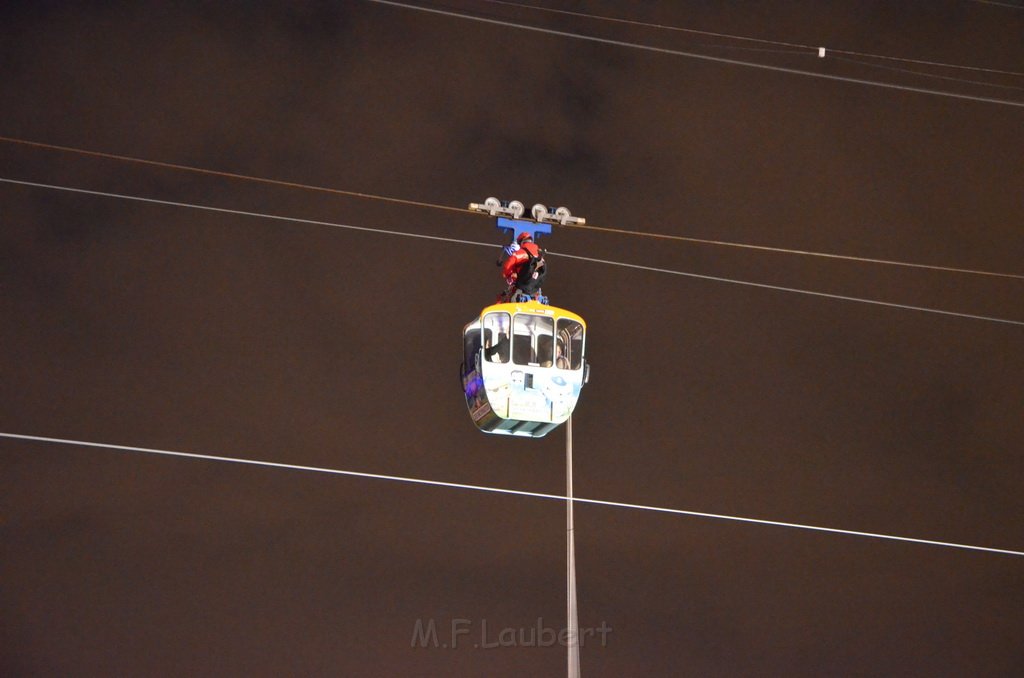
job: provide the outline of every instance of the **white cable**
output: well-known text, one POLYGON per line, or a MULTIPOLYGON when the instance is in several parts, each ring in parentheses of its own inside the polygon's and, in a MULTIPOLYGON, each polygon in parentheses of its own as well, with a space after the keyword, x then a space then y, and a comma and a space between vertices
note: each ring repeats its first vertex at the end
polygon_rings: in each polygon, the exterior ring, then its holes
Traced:
MULTIPOLYGON (((789 49, 776 51, 787 54, 801 54, 807 50, 817 54, 822 47, 818 45, 811 45, 750 37, 681 27, 581 12, 570 11, 504 0, 479 0, 488 3, 509 6, 518 8, 636 26, 648 28, 764 44, 782 46, 789 49)), ((991 68, 979 67, 861 52, 828 47, 828 54, 842 54, 946 68, 1022 77, 1024 73, 991 68)), ((702 47, 736 47, 724 45, 690 45, 702 47)))
POLYGON ((1024 9, 1024 5, 1016 5, 1003 2, 999 2, 994 0, 970 0, 978 3, 1004 7, 1021 10, 1024 9))
POLYGON ((952 98, 1024 108, 1023 102, 955 93, 944 91, 828 74, 744 61, 665 48, 527 25, 507 21, 474 16, 452 11, 418 6, 392 0, 365 0, 374 3, 506 27, 515 28, 561 37, 641 50, 657 53, 762 69, 817 78, 865 85, 952 98))
POLYGON ((871 68, 902 73, 925 78, 930 78, 1009 90, 1024 91, 1024 87, 994 83, 929 73, 911 69, 868 62, 861 59, 852 58, 844 56, 831 56, 835 60, 871 68))
MULTIPOLYGON (((124 161, 233 179, 361 198, 417 207, 480 215, 481 213, 445 205, 306 184, 267 178, 114 154, 0 136, 0 141, 50 150, 67 152, 120 161, 124 161)), ((692 237, 603 227, 590 224, 575 224, 567 227, 632 236, 637 236, 708 245, 739 248, 748 250, 824 258, 938 271, 1024 280, 1024 275, 963 268, 838 254, 692 237)))
MULTIPOLYGON (((148 203, 281 221, 408 237, 493 248, 494 244, 468 240, 329 222, 188 203, 150 198, 19 180, 0 178, 0 183, 19 185, 148 203)), ((556 252, 549 250, 552 254, 570 259, 621 267, 752 287, 874 305, 1019 326, 1024 326, 1023 321, 951 311, 813 291, 700 274, 556 252)))
POLYGON ((493 244, 453 238, 367 227, 261 213, 151 198, 49 184, 2 178, 0 178, 0 183, 4 183, 56 190, 148 203, 222 213, 313 225, 368 232, 373 232, 461 244, 485 246, 491 248, 496 246, 493 244))
MULTIPOLYGON (((201 460, 227 462, 273 468, 329 474, 430 486, 562 501, 568 501, 568 497, 561 495, 381 474, 327 468, 204 454, 58 438, 0 432, 0 438, 105 449, 201 460)), ((1024 551, 989 547, 942 541, 785 522, 622 502, 573 497, 573 502, 610 507, 732 521, 751 524, 772 526, 920 544, 1024 557, 1024 551)))
POLYGON ((548 250, 549 253, 570 259, 576 259, 591 262, 694 278, 712 281, 729 283, 778 291, 802 294, 837 300, 850 301, 900 309, 918 311, 951 316, 1002 323, 1020 326, 1024 326, 1024 321, 977 315, 917 306, 814 291, 740 280, 635 264, 605 260, 562 253, 548 250))

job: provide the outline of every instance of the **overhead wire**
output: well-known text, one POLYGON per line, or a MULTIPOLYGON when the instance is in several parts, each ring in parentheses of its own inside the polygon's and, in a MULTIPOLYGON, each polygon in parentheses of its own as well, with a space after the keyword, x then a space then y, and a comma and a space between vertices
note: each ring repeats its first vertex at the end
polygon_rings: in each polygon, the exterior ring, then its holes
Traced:
POLYGON ((655 53, 748 67, 815 78, 949 98, 1024 108, 1024 102, 933 89, 804 70, 691 52, 627 41, 606 38, 574 32, 541 27, 500 19, 493 19, 442 9, 389 0, 364 0, 373 3, 499 26, 595 43, 640 50, 655 53))
POLYGON ((46 189, 160 205, 193 209, 221 213, 311 225, 332 227, 342 229, 418 238, 445 242, 493 247, 493 244, 454 238, 360 226, 241 210, 138 196, 50 184, 4 178, 0 177, 0 183, 4 183, 46 189))
MULTIPOLYGON (((369 232, 493 248, 495 244, 454 238, 368 227, 205 205, 108 192, 0 177, 1 183, 154 204, 311 225, 323 226, 365 232, 369 232)), ((884 301, 728 278, 576 255, 548 250, 554 255, 587 262, 674 275, 684 277, 818 297, 928 313, 1019 326, 1024 326, 1024 321, 884 301)))
POLYGON ((1024 10, 1024 5, 1011 4, 1009 3, 992 0, 970 0, 972 1, 981 4, 993 5, 998 6, 1020 10, 1024 10))
POLYGON ((736 50, 769 54, 775 54, 805 56, 803 52, 795 51, 791 49, 776 49, 765 47, 756 47, 741 45, 715 44, 706 43, 689 44, 690 47, 713 49, 736 50))
MULTIPOLYGON (((792 50, 802 50, 817 55, 822 46, 758 38, 675 26, 673 25, 648 22, 540 6, 508 0, 478 0, 485 3, 508 6, 542 12, 564 15, 648 28, 742 41, 771 45, 788 47, 792 50)), ((957 64, 840 49, 827 47, 826 52, 855 56, 955 69, 1024 77, 1024 72, 1009 71, 991 68, 957 64)))
MULTIPOLYGON (((29 147, 114 160, 220 177, 358 198, 411 206, 478 215, 469 209, 432 203, 300 183, 149 159, 46 143, 5 136, 0 136, 0 141, 29 147)), ((566 228, 612 233, 620 235, 658 239, 713 246, 720 246, 758 251, 921 269, 1024 280, 1024 274, 1017 274, 965 268, 823 252, 677 235, 598 226, 591 224, 569 224, 566 228)))
POLYGON ((832 56, 834 60, 865 67, 903 73, 921 77, 964 83, 1009 90, 1024 91, 1024 87, 962 78, 952 77, 934 73, 930 73, 887 65, 867 62, 859 59, 854 59, 843 56, 832 56))
POLYGON ((964 313, 865 298, 836 294, 770 284, 747 281, 687 272, 671 269, 580 256, 564 253, 552 252, 562 257, 652 272, 668 274, 717 282, 728 283, 775 291, 793 293, 840 301, 848 301, 898 309, 917 311, 963 318, 1024 326, 1024 321, 964 313))
MULTIPOLYGON (((269 468, 318 473, 435 487, 568 502, 570 497, 556 494, 375 473, 198 453, 23 434, 0 432, 0 438, 33 442, 95 448, 187 459, 233 463, 269 468)), ((1024 551, 912 537, 739 516, 609 500, 594 499, 572 496, 573 503, 728 521, 892 541, 1014 556, 1024 556, 1024 551)))
POLYGON ((161 161, 45 143, 10 137, 0 136, 0 141, 25 146, 72 153, 94 157, 128 162, 207 175, 292 188, 296 188, 331 194, 375 200, 398 204, 460 212, 469 211, 465 209, 430 203, 347 190, 255 176, 182 164, 161 161))
POLYGON ((519 8, 559 15, 599 20, 607 22, 633 26, 679 32, 708 37, 725 38, 761 44, 787 47, 800 50, 813 49, 817 48, 803 44, 741 36, 704 30, 694 29, 643 21, 547 7, 505 0, 478 0, 485 3, 519 8))
POLYGON ((887 265, 955 273, 959 273, 1024 280, 1024 274, 1016 274, 912 262, 838 254, 735 242, 659 233, 636 231, 584 224, 566 226, 573 229, 583 229, 658 239, 679 241, 700 244, 747 249, 776 253, 797 255, 864 263, 887 265))

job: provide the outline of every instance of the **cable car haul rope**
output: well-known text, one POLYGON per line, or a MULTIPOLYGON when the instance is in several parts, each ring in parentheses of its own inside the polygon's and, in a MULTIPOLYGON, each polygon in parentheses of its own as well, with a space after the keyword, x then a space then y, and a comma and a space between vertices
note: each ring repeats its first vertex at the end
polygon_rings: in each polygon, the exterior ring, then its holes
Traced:
MULTIPOLYGON (((464 213, 482 213, 518 217, 524 213, 525 207, 513 200, 503 206, 496 198, 488 198, 498 204, 470 203, 468 209, 435 203, 301 183, 148 159, 0 136, 0 142, 112 160, 263 184, 417 207, 464 213)), ((550 222, 566 227, 616 234, 621 236, 651 238, 711 246, 719 246, 782 254, 822 258, 872 264, 1024 280, 1024 274, 1010 273, 941 265, 876 258, 722 240, 593 225, 578 217, 563 220, 558 208, 550 222)), ((534 208, 545 206, 536 204, 534 208)))
MULTIPOLYGON (((494 245, 478 241, 369 227, 250 211, 101 191, 0 177, 0 183, 154 204, 266 219, 290 223, 312 225, 406 237, 449 243, 489 247, 494 245)), ((1024 320, 1020 320, 954 311, 823 292, 709 275, 559 252, 558 257, 594 263, 705 280, 824 298, 982 321, 1019 326, 1024 326, 1024 320)))

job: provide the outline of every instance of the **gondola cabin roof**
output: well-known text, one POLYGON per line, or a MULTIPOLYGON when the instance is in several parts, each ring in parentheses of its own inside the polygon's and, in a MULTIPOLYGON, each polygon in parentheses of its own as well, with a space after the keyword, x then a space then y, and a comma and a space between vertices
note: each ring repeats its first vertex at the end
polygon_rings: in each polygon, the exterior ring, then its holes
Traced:
POLYGON ((480 313, 481 318, 490 312, 504 312, 512 314, 521 313, 526 313, 557 318, 569 318, 578 322, 586 329, 586 323, 582 317, 575 313, 568 310, 532 301, 517 303, 503 303, 495 304, 485 307, 480 313))

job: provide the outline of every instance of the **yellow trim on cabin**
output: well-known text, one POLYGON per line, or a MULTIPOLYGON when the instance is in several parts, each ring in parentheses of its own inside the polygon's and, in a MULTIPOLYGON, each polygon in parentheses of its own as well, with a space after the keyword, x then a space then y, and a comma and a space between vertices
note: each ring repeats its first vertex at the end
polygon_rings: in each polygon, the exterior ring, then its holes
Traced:
POLYGON ((517 303, 506 303, 494 304, 484 308, 480 313, 480 319, 489 312, 502 311, 512 314, 519 313, 529 313, 548 316, 555 318, 569 318, 578 322, 586 329, 586 323, 582 317, 570 311, 556 307, 539 303, 540 302, 532 301, 517 303))

